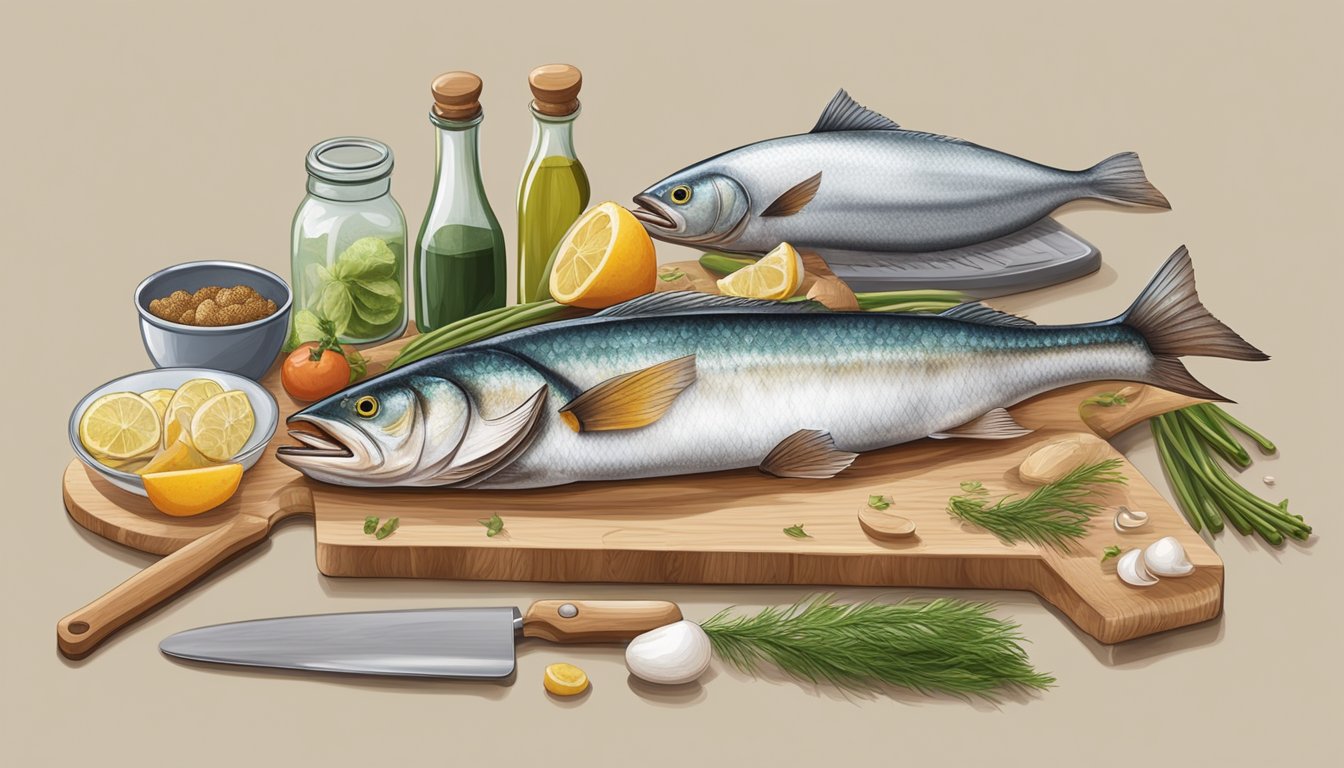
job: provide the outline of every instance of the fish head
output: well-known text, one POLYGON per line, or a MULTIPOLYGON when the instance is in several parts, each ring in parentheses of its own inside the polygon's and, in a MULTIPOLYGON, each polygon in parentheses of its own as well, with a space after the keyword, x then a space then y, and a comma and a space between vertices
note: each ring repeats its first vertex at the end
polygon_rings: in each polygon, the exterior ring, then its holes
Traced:
POLYGON ((748 192, 736 179, 720 172, 693 167, 673 175, 650 187, 633 199, 639 206, 632 213, 653 236, 666 241, 697 246, 708 246, 731 243, 746 223, 750 202, 748 192))
POLYGON ((472 412, 467 394, 450 380, 433 376, 389 374, 352 386, 291 416, 287 423, 307 428, 289 430, 301 446, 280 446, 276 458, 314 479, 347 486, 379 486, 414 483, 450 458, 462 441, 472 412))

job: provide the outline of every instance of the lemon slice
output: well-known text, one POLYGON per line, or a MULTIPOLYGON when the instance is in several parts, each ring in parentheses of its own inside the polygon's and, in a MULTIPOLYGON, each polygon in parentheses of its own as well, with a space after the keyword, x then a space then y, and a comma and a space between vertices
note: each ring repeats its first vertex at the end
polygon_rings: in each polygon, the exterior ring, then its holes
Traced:
POLYGON ((216 466, 178 471, 146 474, 142 478, 148 498, 155 508, 168 515, 181 517, 197 515, 219 506, 229 500, 239 487, 244 469, 237 463, 216 466))
POLYGON ((155 389, 140 393, 140 395, 154 406, 159 416, 161 421, 166 413, 168 405, 175 393, 175 390, 164 388, 162 389, 155 389))
POLYGON ((78 430, 79 439, 85 448, 97 458, 121 462, 134 458, 153 450, 158 443, 161 431, 157 413, 149 402, 135 393, 119 392, 105 395, 97 399, 86 408, 80 419, 78 430))
POLYGON ((581 693, 589 687, 589 681, 585 672, 576 666, 565 663, 558 663, 547 666, 545 671, 544 684, 547 691, 558 696, 572 696, 581 693))
POLYGON ((179 412, 185 409, 188 423, 197 408, 207 400, 223 392, 223 387, 216 381, 204 378, 188 380, 176 390, 166 407, 163 417, 162 445, 165 449, 177 442, 182 434, 182 418, 179 412))
POLYGON ((558 303, 596 309, 607 307, 653 291, 657 280, 656 254, 652 240, 642 225, 629 211, 613 202, 604 202, 586 212, 573 224, 559 244, 549 283, 550 294, 558 303))
POLYGON ((201 404, 195 411, 191 419, 190 432, 191 443, 200 454, 209 460, 219 462, 226 461, 236 455, 250 438, 255 426, 255 416, 248 397, 243 391, 234 390, 218 394, 201 404))
POLYGON ((726 295, 760 299, 779 300, 791 297, 803 283, 804 271, 801 256, 789 243, 782 243, 754 264, 741 269, 717 281, 720 292, 726 295))

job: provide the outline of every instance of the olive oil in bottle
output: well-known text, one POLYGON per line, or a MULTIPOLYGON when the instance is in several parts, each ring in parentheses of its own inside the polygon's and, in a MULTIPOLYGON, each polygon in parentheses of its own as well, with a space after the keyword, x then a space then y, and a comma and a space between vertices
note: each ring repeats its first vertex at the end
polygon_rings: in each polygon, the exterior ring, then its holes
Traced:
POLYGON ((590 190, 586 172, 576 156, 573 144, 573 123, 579 113, 578 94, 582 84, 582 75, 575 66, 555 64, 535 68, 528 78, 532 93, 533 139, 528 161, 521 178, 518 197, 517 301, 523 303, 549 298, 548 283, 551 257, 561 238, 588 205, 590 190))
POLYGON ((480 78, 470 72, 450 72, 435 79, 431 88, 435 103, 429 115, 438 135, 437 166, 432 197, 417 240, 414 271, 415 320, 420 331, 428 331, 505 304, 506 261, 502 231, 484 192, 478 157, 478 127, 484 116, 479 101, 482 85, 480 78))

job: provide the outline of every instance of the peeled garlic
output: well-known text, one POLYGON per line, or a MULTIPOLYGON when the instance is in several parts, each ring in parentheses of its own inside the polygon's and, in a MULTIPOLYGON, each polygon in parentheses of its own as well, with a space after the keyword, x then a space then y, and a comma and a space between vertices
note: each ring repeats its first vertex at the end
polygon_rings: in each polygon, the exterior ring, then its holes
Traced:
POLYGON ((1149 545, 1143 552, 1143 561, 1149 571, 1161 577, 1177 577, 1186 576, 1194 571, 1194 566, 1190 563, 1182 546, 1176 538, 1168 536, 1158 540, 1149 545))
POLYGON ((1024 460, 1019 468, 1019 476, 1026 482, 1041 485, 1056 482, 1074 470, 1101 460, 1109 454, 1109 447, 1107 443, 1094 435, 1083 433, 1074 433, 1048 441, 1034 449, 1024 460))
POLYGON ((1116 530, 1123 533, 1133 529, 1139 528, 1147 524, 1149 517, 1147 513, 1140 510, 1130 510, 1127 506, 1120 505, 1114 519, 1114 526, 1116 530))
POLYGON ((709 666, 712 650, 708 636, 698 624, 685 619, 647 632, 636 637, 628 645, 625 656, 627 668, 637 677, 648 682, 660 684, 683 684, 697 679, 709 666))
POLYGON ((1152 586, 1158 583, 1158 579, 1152 576, 1146 568, 1142 557, 1143 551, 1136 548, 1128 551, 1121 555, 1116 566, 1117 574, 1122 581, 1133 586, 1142 587, 1152 586))

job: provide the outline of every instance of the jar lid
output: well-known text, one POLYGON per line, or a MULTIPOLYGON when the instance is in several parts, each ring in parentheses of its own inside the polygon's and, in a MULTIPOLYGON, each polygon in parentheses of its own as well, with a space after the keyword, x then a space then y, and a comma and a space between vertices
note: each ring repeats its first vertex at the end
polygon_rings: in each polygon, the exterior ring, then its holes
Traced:
POLYGON ((362 137, 338 137, 321 142, 311 148, 306 157, 306 167, 309 174, 333 183, 360 183, 380 179, 391 174, 394 161, 391 149, 379 141, 362 137))

